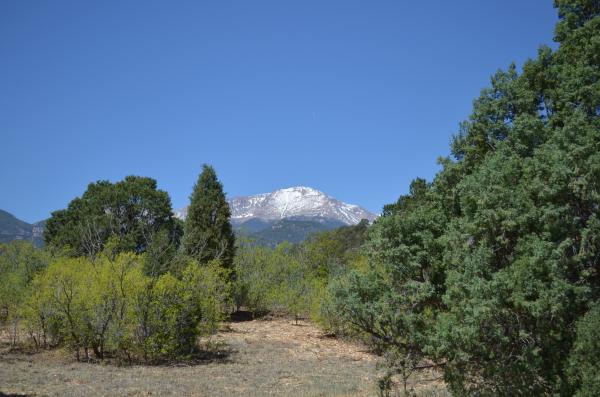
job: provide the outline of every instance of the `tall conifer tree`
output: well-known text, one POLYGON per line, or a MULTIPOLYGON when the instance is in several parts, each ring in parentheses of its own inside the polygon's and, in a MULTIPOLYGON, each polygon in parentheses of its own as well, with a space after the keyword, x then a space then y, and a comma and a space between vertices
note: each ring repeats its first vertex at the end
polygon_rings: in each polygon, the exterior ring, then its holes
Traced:
POLYGON ((196 259, 201 263, 206 263, 211 260, 219 259, 224 267, 231 268, 233 260, 235 239, 230 222, 230 210, 223 191, 223 187, 219 180, 213 167, 205 164, 197 182, 190 197, 190 204, 184 228, 183 249, 186 254, 196 259))

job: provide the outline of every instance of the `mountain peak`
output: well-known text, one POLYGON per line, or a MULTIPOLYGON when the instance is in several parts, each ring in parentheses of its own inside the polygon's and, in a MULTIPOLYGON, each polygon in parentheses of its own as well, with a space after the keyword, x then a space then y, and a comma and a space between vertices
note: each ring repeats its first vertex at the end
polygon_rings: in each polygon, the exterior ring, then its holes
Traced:
MULTIPOLYGON (((361 219, 367 219, 372 222, 378 216, 356 205, 345 203, 327 195, 323 192, 308 186, 294 186, 265 193, 248 196, 235 197, 229 200, 232 223, 240 224, 251 219, 276 220, 294 217, 316 217, 336 220, 347 225, 353 225, 359 223, 361 219)), ((177 217, 184 218, 187 214, 187 208, 175 212, 177 217)))
POLYGON ((293 186, 291 187, 285 188, 277 190, 278 191, 291 191, 310 192, 314 192, 319 193, 324 195, 324 193, 318 190, 311 187, 303 186, 293 186))

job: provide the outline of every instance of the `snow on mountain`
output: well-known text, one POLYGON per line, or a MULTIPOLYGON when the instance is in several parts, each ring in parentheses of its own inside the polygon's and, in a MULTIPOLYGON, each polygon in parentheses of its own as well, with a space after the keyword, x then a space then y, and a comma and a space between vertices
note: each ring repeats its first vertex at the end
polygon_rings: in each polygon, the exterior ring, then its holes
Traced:
POLYGON ((173 210, 174 216, 179 219, 184 220, 187 216, 187 207, 184 207, 184 208, 173 210))
MULTIPOLYGON (((239 224, 251 219, 276 220, 293 217, 316 217, 334 219, 348 225, 353 225, 359 223, 361 219, 375 220, 378 216, 356 205, 344 203, 310 187, 299 186, 277 190, 273 192, 249 196, 236 197, 229 200, 233 223, 239 224)), ((187 214, 187 208, 175 211, 175 216, 183 220, 187 214)))

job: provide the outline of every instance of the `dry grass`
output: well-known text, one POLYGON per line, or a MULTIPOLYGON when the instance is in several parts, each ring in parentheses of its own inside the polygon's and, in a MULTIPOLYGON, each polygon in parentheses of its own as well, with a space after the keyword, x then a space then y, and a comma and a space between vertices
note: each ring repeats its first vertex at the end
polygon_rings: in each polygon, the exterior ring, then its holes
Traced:
MULTIPOLYGON (((193 396, 376 396, 375 384, 377 358, 359 345, 327 337, 310 323, 302 322, 296 326, 288 319, 272 319, 225 323, 221 332, 202 343, 222 352, 222 358, 209 360, 194 365, 117 367, 113 365, 80 363, 61 350, 46 351, 33 353, 7 351, 6 344, 0 353, 0 394, 66 396, 161 396, 166 395, 193 396)), ((439 383, 416 383, 412 384, 420 395, 442 395, 439 383)))

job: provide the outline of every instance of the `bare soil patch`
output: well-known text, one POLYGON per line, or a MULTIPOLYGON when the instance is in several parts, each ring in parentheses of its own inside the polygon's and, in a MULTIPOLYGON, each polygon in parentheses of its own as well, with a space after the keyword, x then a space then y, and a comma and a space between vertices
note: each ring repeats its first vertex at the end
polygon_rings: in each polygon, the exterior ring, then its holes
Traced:
MULTIPOLYGON (((127 367, 77 362, 63 350, 40 351, 36 353, 8 352, 5 344, 0 351, 0 395, 63 396, 159 396, 169 395, 190 396, 376 396, 377 357, 360 345, 328 337, 312 324, 305 322, 295 325, 288 318, 225 323, 218 334, 202 342, 222 351, 222 359, 213 359, 191 365, 155 366, 136 365, 127 367)), ((416 389, 432 389, 424 395, 439 395, 433 392, 438 386, 416 384, 416 389)))

